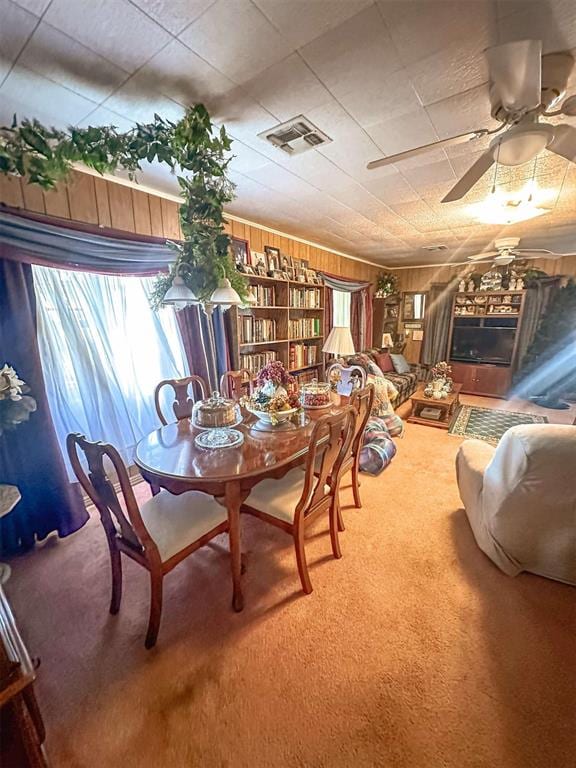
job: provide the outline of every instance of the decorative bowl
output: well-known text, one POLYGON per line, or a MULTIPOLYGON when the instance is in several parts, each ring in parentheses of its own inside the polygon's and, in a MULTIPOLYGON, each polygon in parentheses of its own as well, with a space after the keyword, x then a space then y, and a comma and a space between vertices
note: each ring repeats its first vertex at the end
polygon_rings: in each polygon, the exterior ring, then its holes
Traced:
POLYGON ((261 411, 254 409, 249 406, 245 406, 247 411, 255 416, 261 421, 273 425, 281 424, 289 419, 292 415, 298 411, 297 407, 280 411, 276 411, 272 412, 268 411, 261 411))

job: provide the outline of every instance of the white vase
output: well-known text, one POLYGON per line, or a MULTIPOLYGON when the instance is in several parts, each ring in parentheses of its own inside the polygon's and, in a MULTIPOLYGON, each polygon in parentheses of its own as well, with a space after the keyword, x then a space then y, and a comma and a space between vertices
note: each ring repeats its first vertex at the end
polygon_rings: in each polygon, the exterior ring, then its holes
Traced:
POLYGON ((444 385, 445 383, 444 379, 434 379, 432 382, 432 398, 437 400, 442 399, 442 393, 444 389, 444 385))
POLYGON ((264 385, 262 385, 261 390, 264 394, 270 397, 279 396, 287 397, 287 392, 285 388, 281 385, 277 385, 273 382, 269 380, 270 381, 266 381, 264 385))

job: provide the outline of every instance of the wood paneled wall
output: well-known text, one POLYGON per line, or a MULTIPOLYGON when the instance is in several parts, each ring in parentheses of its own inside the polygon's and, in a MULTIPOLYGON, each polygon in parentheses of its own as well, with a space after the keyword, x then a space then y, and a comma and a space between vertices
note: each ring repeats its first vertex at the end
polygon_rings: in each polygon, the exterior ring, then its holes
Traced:
MULTIPOLYGON (((0 175, 0 203, 38 213, 139 234, 178 239, 181 235, 178 213, 178 203, 86 173, 74 172, 70 180, 53 191, 45 192, 38 186, 27 184, 23 179, 0 175)), ((339 255, 327 250, 303 243, 290 237, 272 233, 255 225, 249 225, 230 219, 227 228, 229 234, 249 241, 251 249, 262 252, 265 245, 271 245, 292 256, 309 260, 310 267, 353 279, 375 281, 380 269, 375 266, 339 255)))
MULTIPOLYGON (((468 268, 464 265, 456 266, 428 267, 395 270, 394 272, 399 278, 399 288, 400 292, 409 291, 426 292, 432 283, 445 283, 460 275, 468 268)), ((537 259, 529 261, 531 266, 541 269, 550 275, 566 275, 576 277, 576 256, 567 256, 560 259, 537 259)), ((405 353, 406 358, 411 362, 418 362, 422 344, 407 337, 407 343, 405 353)), ((478 269, 489 269, 487 264, 478 265, 478 269)))

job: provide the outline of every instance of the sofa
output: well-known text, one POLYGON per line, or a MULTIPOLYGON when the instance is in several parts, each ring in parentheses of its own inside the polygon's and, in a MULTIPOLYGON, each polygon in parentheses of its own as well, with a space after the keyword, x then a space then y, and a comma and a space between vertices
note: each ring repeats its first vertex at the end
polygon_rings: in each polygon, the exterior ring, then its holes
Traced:
POLYGON ((467 440, 460 447, 456 461, 456 468, 459 491, 475 539, 480 549, 505 573, 511 576, 526 571, 576 586, 576 427, 567 425, 531 424, 513 427, 506 432, 496 448, 480 440, 467 440))
POLYGON ((409 370, 399 374, 394 368, 394 363, 387 349, 382 349, 372 348, 365 351, 361 354, 366 356, 380 368, 384 377, 388 379, 395 387, 398 391, 398 397, 394 402, 394 407, 396 408, 409 399, 416 389, 421 378, 421 369, 419 365, 409 365, 409 370))

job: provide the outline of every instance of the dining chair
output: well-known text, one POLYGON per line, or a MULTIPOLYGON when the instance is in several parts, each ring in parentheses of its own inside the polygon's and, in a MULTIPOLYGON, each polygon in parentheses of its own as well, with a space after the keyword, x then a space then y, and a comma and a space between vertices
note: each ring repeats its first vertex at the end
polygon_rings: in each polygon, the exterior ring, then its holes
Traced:
POLYGON ((223 373, 220 379, 220 391, 223 396, 227 396, 237 401, 244 395, 244 387, 248 384, 248 394, 251 394, 253 374, 247 368, 227 371, 223 373))
MULTIPOLYGON (((368 384, 360 389, 353 390, 350 397, 349 404, 357 411, 357 417, 355 427, 355 432, 352 443, 350 456, 345 461, 342 468, 342 476, 351 471, 352 477, 352 487, 355 505, 358 509, 362 507, 359 489, 360 484, 359 479, 360 452, 362 448, 364 433, 366 426, 371 414, 375 396, 375 389, 373 384, 368 384)), ((343 530, 343 526, 339 529, 343 530)))
POLYGON ((279 479, 267 478, 255 486, 241 508, 241 512, 250 514, 285 531, 293 537, 298 570, 303 591, 308 595, 313 590, 306 561, 304 541, 305 528, 322 513, 328 512, 332 551, 335 558, 341 557, 338 535, 337 513, 339 488, 342 466, 350 454, 357 412, 352 406, 346 406, 335 414, 328 414, 318 418, 313 428, 304 472, 297 466, 279 479))
POLYGON ((199 389, 201 399, 207 398, 208 392, 205 380, 200 375, 191 375, 187 377, 179 379, 166 379, 159 382, 155 389, 154 396, 156 411, 160 420, 163 425, 167 425, 168 421, 164 415, 160 404, 161 392, 164 387, 169 387, 173 390, 174 398, 172 405, 173 410, 176 420, 190 417, 192 412, 192 407, 196 399, 195 395, 199 389))
POLYGON ((75 474, 82 487, 98 509, 110 552, 112 576, 111 614, 117 614, 120 608, 122 593, 122 553, 148 570, 150 575, 151 595, 149 620, 145 643, 146 648, 152 648, 156 643, 161 619, 164 576, 184 559, 219 534, 228 531, 227 511, 211 497, 201 492, 189 491, 180 495, 173 495, 164 489, 139 507, 130 483, 125 465, 118 451, 111 444, 88 441, 82 434, 68 434, 67 439, 67 451, 75 474), (126 511, 122 508, 104 463, 112 467, 117 476, 126 511), (83 452, 88 466, 88 475, 84 470, 78 452, 78 447, 83 452))

